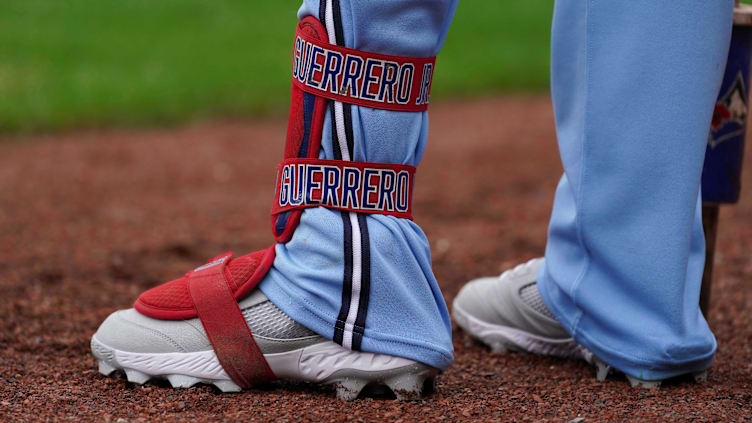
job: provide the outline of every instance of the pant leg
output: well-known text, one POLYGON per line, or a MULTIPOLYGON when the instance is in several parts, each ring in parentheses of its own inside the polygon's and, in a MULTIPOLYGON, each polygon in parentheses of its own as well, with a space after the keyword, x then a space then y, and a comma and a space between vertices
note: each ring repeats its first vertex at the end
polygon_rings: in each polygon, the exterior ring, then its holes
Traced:
MULTIPOLYGON (((450 324, 447 309, 432 271, 429 244, 419 226, 411 221, 382 215, 361 215, 322 208, 305 210, 291 242, 277 245, 274 266, 260 286, 261 290, 281 309, 298 322, 348 348, 406 357, 445 369, 453 359, 450 324)), ((436 55, 442 45, 456 6, 456 0, 372 0, 366 1, 306 0, 298 12, 299 19, 313 14, 325 25, 331 41, 352 48, 380 53, 419 57, 436 55)), ((323 133, 321 158, 408 164, 418 166, 427 141, 428 116, 426 112, 399 112, 374 109, 352 105, 332 103, 327 113, 323 133)))
POLYGON ((717 344, 697 305, 704 262, 704 248, 699 195, 701 171, 712 112, 724 70, 730 38, 733 1, 577 0, 556 0, 552 34, 552 91, 559 145, 565 173, 558 186, 550 224, 545 264, 539 276, 539 288, 546 304, 574 338, 606 362, 627 373, 645 379, 660 379, 710 366, 717 344))

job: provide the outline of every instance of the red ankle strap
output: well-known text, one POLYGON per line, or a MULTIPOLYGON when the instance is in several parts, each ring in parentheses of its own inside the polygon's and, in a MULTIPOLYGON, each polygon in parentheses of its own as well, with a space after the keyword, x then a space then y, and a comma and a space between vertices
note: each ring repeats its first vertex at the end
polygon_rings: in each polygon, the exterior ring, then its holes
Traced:
POLYGON ((330 44, 306 33, 303 26, 299 24, 294 45, 293 64, 293 83, 303 91, 332 100, 374 108, 403 111, 425 111, 428 105, 434 65, 436 57, 419 58, 371 53, 330 44))
POLYGON ((413 166, 395 164, 295 158, 285 160, 278 166, 275 200, 272 213, 274 215, 291 210, 318 206, 361 213, 384 214, 402 218, 412 219, 411 213, 413 182, 415 171, 413 166))
POLYGON ((227 253, 219 258, 190 272, 187 276, 189 293, 197 313, 217 357, 222 367, 231 379, 242 388, 248 388, 276 379, 274 374, 253 337, 226 278, 225 268, 232 257, 232 253, 227 253))

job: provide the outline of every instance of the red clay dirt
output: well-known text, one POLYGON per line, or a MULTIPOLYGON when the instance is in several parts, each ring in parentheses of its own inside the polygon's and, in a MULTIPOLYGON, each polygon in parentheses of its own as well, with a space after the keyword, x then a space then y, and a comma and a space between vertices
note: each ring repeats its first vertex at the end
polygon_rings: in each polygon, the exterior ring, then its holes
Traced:
MULTIPOLYGON (((437 421, 492 420, 568 421, 582 416, 587 421, 660 420, 735 421, 752 420, 752 224, 752 164, 748 157, 741 204, 722 209, 710 323, 721 346, 707 383, 675 382, 657 391, 631 389, 623 378, 600 383, 586 364, 522 354, 493 355, 454 329, 456 361, 437 381, 436 392, 422 401, 402 402, 375 397, 342 404, 331 391, 305 384, 286 384, 224 396, 208 385, 176 391, 163 384, 139 386, 99 375, 89 349, 90 336, 109 312, 129 306, 141 291, 170 279, 228 249, 243 254, 270 245, 269 213, 276 164, 282 155, 285 121, 206 122, 175 129, 133 130, 89 130, 51 135, 0 138, 0 401, 0 420, 165 421, 255 420, 300 421, 437 421)), ((546 98, 517 97, 437 104, 432 108, 430 142, 418 174, 415 195, 416 221, 424 228, 433 247, 434 270, 449 304, 467 279, 495 273, 542 253, 554 189, 561 171, 555 143, 551 106, 546 98)))

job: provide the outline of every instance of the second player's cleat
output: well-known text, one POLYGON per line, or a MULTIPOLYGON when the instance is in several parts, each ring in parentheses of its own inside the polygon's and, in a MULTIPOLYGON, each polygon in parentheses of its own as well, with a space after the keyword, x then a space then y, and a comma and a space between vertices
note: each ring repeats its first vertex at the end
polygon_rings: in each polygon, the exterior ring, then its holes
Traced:
POLYGON ((543 303, 537 290, 536 281, 537 272, 542 263, 542 259, 535 259, 504 272, 501 276, 476 279, 465 285, 454 300, 452 315, 456 323, 469 334, 490 347, 494 352, 519 351, 568 358, 583 359, 590 362, 593 356, 589 351, 577 343, 555 319, 543 303))
MULTIPOLYGON (((537 258, 506 271, 498 277, 490 277, 473 280, 463 287, 453 302, 452 316, 457 325, 470 335, 490 347, 493 352, 519 351, 570 359, 581 359, 595 366, 597 380, 602 381, 612 374, 617 373, 611 366, 594 356, 588 349, 577 343, 558 322, 543 302, 537 287, 537 275, 543 263, 543 258, 537 258)), ((663 380, 645 380, 629 375, 625 375, 631 387, 650 388, 659 388, 663 380)), ((692 373, 695 381, 700 382, 707 380, 707 371, 692 373)))
MULTIPOLYGON (((438 371, 432 367, 404 358, 347 349, 313 332, 293 321, 272 303, 258 289, 239 303, 242 314, 274 376, 280 380, 302 381, 334 386, 338 399, 354 400, 366 386, 381 385, 389 388, 398 399, 420 398, 425 386, 430 383, 438 371)), ((199 319, 173 320, 162 320, 144 316, 134 309, 116 311, 108 317, 92 337, 91 348, 99 363, 100 374, 109 375, 119 370, 123 371, 129 382, 141 384, 153 379, 165 379, 175 388, 186 388, 199 384, 212 384, 224 392, 238 392, 242 388, 232 380, 222 367, 199 319)))

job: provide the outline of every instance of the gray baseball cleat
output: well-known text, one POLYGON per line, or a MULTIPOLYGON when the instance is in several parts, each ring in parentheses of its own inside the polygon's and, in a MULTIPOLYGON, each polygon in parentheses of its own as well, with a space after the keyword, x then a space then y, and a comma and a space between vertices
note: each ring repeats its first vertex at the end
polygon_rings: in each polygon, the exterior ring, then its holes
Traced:
MULTIPOLYGON (((310 382, 335 386, 337 397, 343 400, 354 400, 367 385, 390 388, 398 399, 412 399, 420 397, 425 387, 429 387, 438 370, 424 364, 404 358, 347 349, 315 333, 294 321, 268 300, 258 288, 252 294, 239 302, 239 306, 256 343, 277 379, 310 382)), ((212 384, 224 392, 233 392, 242 390, 227 374, 218 360, 199 318, 183 320, 161 320, 148 317, 133 309, 116 311, 105 320, 91 339, 91 349, 98 362, 100 374, 109 375, 118 370, 122 370, 130 383, 142 384, 152 379, 166 379, 174 388, 186 388, 201 383, 212 384)))
POLYGON ((459 327, 488 346, 495 352, 519 351, 565 358, 583 359, 589 362, 593 359, 589 351, 577 343, 555 319, 543 302, 537 289, 536 275, 544 260, 535 259, 504 272, 500 277, 489 277, 473 280, 464 286, 453 302, 453 318, 459 327))
MULTIPOLYGON (((537 287, 536 277, 543 262, 543 258, 536 258, 504 272, 498 277, 487 277, 471 281, 463 287, 453 302, 452 316, 457 325, 472 337, 489 346, 493 352, 519 351, 568 359, 581 359, 596 367, 596 378, 600 381, 605 380, 609 374, 617 373, 615 369, 596 357, 585 347, 577 343, 558 322, 543 302, 537 287)), ((644 380, 629 375, 625 375, 631 386, 646 388, 659 388, 663 380, 644 380)), ((697 382, 707 379, 707 371, 692 374, 697 382)))

